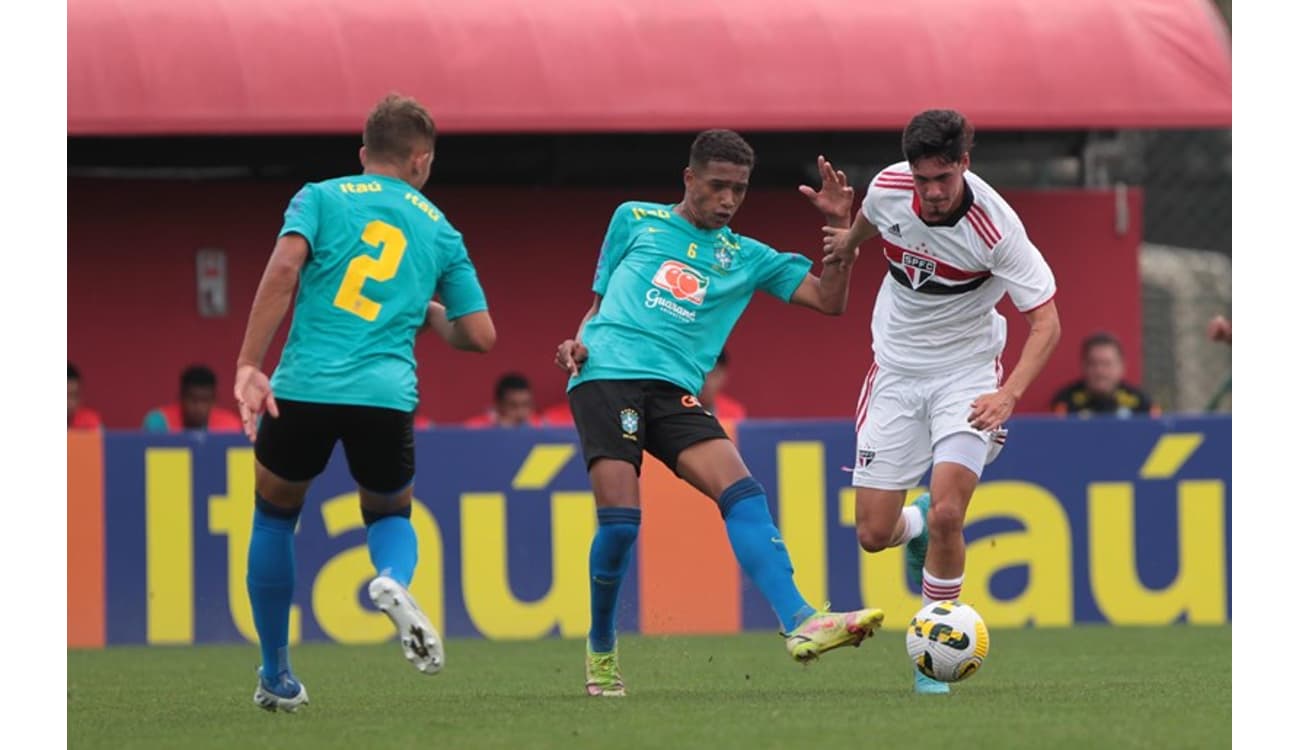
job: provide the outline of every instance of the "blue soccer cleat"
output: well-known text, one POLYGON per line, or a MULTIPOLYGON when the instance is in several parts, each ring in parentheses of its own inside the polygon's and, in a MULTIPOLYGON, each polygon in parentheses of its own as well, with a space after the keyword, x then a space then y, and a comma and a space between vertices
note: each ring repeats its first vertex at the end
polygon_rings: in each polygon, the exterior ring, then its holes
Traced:
POLYGON ((906 573, 911 583, 918 586, 922 584, 924 566, 929 542, 928 523, 927 518, 931 503, 931 497, 930 493, 924 493, 915 501, 914 506, 919 509, 922 521, 922 531, 917 537, 906 543, 905 551, 906 573))
POLYGON ((255 704, 271 713, 280 710, 290 713, 296 712, 299 707, 309 703, 307 692, 304 686, 287 671, 279 674, 272 680, 266 680, 259 667, 258 672, 259 676, 258 685, 253 698, 255 704))

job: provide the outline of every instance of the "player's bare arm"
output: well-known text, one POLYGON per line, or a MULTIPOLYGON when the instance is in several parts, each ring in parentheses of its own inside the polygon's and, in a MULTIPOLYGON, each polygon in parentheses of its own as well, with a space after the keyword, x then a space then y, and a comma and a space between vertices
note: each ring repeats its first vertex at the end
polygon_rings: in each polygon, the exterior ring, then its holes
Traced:
POLYGON ((581 343, 582 332, 586 324, 596 313, 599 309, 601 301, 601 295, 595 295, 593 303, 581 321, 574 338, 565 340, 558 346, 555 358, 555 364, 561 369, 574 376, 578 374, 583 363, 587 360, 588 354, 587 348, 581 343))
POLYGON ((494 346, 496 339, 495 327, 489 313, 485 311, 474 312, 452 321, 448 320, 445 306, 438 302, 432 300, 428 305, 428 310, 425 321, 419 330, 420 333, 429 330, 433 330, 452 347, 464 351, 486 353, 494 346))
POLYGON ((860 211, 848 229, 833 224, 823 227, 823 237, 824 264, 848 261, 857 257, 858 250, 863 243, 879 234, 878 230, 860 211))
POLYGON ((1016 404, 1047 363, 1060 338, 1060 325, 1058 313, 1054 301, 1049 302, 1025 313, 1030 331, 1017 364, 1004 383, 996 392, 979 396, 972 404, 972 412, 968 422, 975 428, 981 430, 990 430, 1002 426, 1010 417, 1016 404))
POLYGON ((834 226, 848 226, 853 204, 854 190, 849 184, 847 177, 843 171, 835 170, 832 164, 824 156, 818 155, 818 169, 822 182, 821 188, 815 191, 811 186, 800 185, 798 189, 823 215, 828 223, 834 226))
MULTIPOLYGON (((823 268, 821 276, 808 274, 791 297, 791 302, 830 315, 841 315, 847 307, 850 270, 857 256, 856 249, 850 254, 823 258, 823 268)), ((820 190, 814 191, 810 186, 800 185, 799 190, 823 215, 829 225, 842 229, 847 229, 852 211, 854 192, 844 172, 836 170, 824 156, 818 156, 818 168, 822 183, 820 190)))
POLYGON ((290 233, 279 238, 274 248, 256 292, 237 363, 234 393, 240 412, 244 430, 250 441, 256 438, 257 418, 264 410, 276 418, 279 414, 268 378, 262 370, 262 363, 274 335, 279 328, 292 302, 300 272, 309 255, 308 241, 299 234, 290 233))

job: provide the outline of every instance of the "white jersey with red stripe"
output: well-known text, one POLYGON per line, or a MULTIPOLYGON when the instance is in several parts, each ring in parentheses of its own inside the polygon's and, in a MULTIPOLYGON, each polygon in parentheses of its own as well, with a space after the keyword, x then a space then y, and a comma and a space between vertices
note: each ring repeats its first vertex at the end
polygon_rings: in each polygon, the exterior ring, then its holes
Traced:
POLYGON ((966 190, 963 202, 955 217, 944 225, 930 225, 922 220, 909 164, 905 160, 883 170, 870 183, 860 211, 879 230, 888 270, 878 293, 871 324, 875 361, 885 369, 912 374, 936 374, 970 363, 997 360, 1006 342, 1006 320, 994 308, 1004 294, 1009 293, 1015 306, 1024 313, 1045 304, 1055 296, 1055 277, 1037 248, 1030 241, 1017 214, 995 190, 970 170, 965 173, 966 190))

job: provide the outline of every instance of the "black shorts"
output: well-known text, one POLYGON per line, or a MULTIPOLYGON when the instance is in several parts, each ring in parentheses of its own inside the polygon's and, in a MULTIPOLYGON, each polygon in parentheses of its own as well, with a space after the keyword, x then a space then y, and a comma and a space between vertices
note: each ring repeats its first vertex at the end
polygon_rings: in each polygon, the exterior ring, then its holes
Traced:
POLYGON ((389 494, 405 488, 414 478, 413 412, 367 406, 315 403, 277 399, 279 418, 264 414, 261 419, 255 444, 255 456, 260 463, 278 477, 291 481, 306 481, 319 475, 326 466, 337 441, 342 440, 350 474, 361 488, 379 494, 389 494))
POLYGON ((596 380, 583 383, 569 392, 568 397, 588 468, 597 458, 610 458, 631 462, 639 475, 643 448, 676 473, 678 456, 687 448, 702 441, 716 438, 729 439, 718 420, 701 406, 696 397, 677 385, 658 380, 596 380))

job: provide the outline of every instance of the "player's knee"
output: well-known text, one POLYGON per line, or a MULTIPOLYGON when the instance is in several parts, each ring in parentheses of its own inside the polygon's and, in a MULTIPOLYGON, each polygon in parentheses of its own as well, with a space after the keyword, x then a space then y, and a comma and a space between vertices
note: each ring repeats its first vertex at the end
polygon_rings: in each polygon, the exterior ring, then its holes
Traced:
POLYGON ((932 537, 939 537, 960 536, 963 532, 964 514, 961 508, 955 503, 947 503, 937 502, 930 508, 927 520, 929 531, 932 537))
POLYGON ((402 517, 408 519, 411 517, 411 506, 408 504, 401 507, 396 507, 374 510, 363 506, 361 510, 364 523, 367 528, 380 521, 392 517, 402 517))
POLYGON ((879 552, 889 547, 891 541, 892 529, 879 529, 860 523, 857 528, 858 541, 863 550, 870 553, 879 552))
POLYGON ((258 492, 255 495, 255 506, 258 512, 267 517, 284 521, 291 524, 296 522, 302 510, 302 503, 294 504, 290 501, 279 499, 272 501, 258 492))
MULTIPOLYGON (((716 500, 720 513, 724 519, 730 518, 734 509, 743 501, 755 497, 762 498, 766 497, 763 486, 752 477, 744 477, 725 489, 716 500)), ((766 500, 758 504, 752 504, 756 509, 760 506, 763 514, 768 514, 766 500)), ((770 513, 766 520, 770 522, 770 513)))

